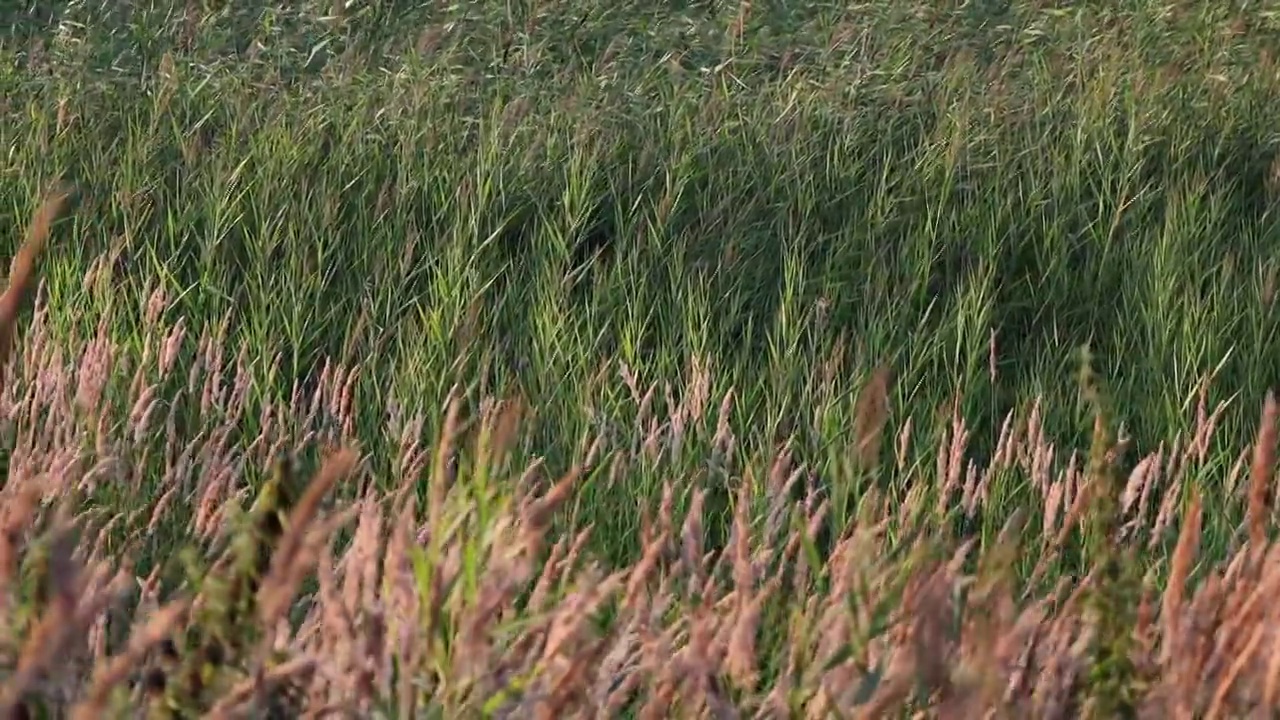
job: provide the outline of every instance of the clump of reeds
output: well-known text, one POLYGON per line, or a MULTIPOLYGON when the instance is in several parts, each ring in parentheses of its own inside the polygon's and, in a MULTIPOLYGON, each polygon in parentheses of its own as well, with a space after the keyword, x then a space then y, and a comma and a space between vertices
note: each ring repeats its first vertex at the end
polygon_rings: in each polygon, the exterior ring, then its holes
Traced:
MULTIPOLYGON (((723 548, 707 543, 709 489, 699 477, 673 478, 645 517, 633 565, 611 567, 592 554, 592 527, 566 527, 562 512, 594 467, 625 476, 637 448, 659 456, 680 439, 675 427, 713 407, 701 374, 669 419, 642 416, 643 437, 589 442, 580 463, 548 482, 541 460, 517 473, 507 470, 524 416, 521 403, 485 401, 470 419, 460 395, 449 404, 435 445, 423 441, 423 416, 392 417, 393 458, 369 463, 352 436, 354 369, 326 364, 314 391, 263 409, 254 438, 230 430, 246 412, 247 370, 224 367, 219 329, 204 329, 184 377, 173 375, 187 327, 148 316, 149 352, 131 377, 104 326, 82 347, 60 347, 45 325, 50 308, 40 300, 28 334, 4 367, 0 425, 10 429, 0 526, 0 717, 362 717, 827 717, 1209 717, 1246 716, 1275 706, 1280 686, 1276 607, 1277 551, 1269 536, 1277 408, 1268 396, 1256 444, 1223 479, 1227 488, 1246 472, 1247 542, 1226 558, 1200 558, 1203 504, 1185 469, 1201 461, 1219 414, 1201 402, 1192 434, 1140 459, 1126 479, 1119 474, 1111 412, 1090 380, 1096 423, 1087 462, 1051 443, 1040 425, 1040 406, 1004 424, 993 460, 984 468, 965 457, 969 430, 957 414, 940 444, 932 494, 914 490, 896 504, 878 495, 859 498, 847 523, 832 525, 834 497, 783 445, 755 477, 730 488, 731 533, 723 548), (1042 506, 1019 509, 991 542, 956 534, 950 516, 984 510, 994 473, 1025 474, 1042 506), (1163 584, 1136 560, 1181 523, 1163 584), (102 393, 107 368, 125 377, 124 397, 102 393), (176 418, 186 410, 205 424, 183 433, 176 418), (319 450, 319 467, 306 482, 301 460, 319 450), (1034 558, 1029 578, 1012 570, 1024 555, 1034 558), (259 467, 273 468, 265 483, 253 482, 259 467), (1083 566, 1074 579, 1054 571, 1083 566), (143 470, 160 467, 158 485, 143 470)), ((867 384, 850 453, 865 474, 893 470, 878 459, 887 420, 888 373, 880 370, 867 384)), ((44 207, 0 304, 0 334, 13 338, 19 298, 33 285, 32 263, 60 200, 44 207)), ((722 462, 735 454, 729 395, 709 446, 722 462)), ((911 439, 904 428, 895 454, 911 439)))

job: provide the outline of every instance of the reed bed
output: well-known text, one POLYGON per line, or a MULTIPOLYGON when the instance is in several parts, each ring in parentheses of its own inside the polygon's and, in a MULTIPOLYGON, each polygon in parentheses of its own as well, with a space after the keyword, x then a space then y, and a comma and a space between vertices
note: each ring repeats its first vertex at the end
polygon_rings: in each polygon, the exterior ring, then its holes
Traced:
POLYGON ((0 225, 10 265, 0 316, 0 717, 1267 717, 1276 703, 1274 497, 1280 345, 1280 158, 1277 14, 1261 3, 827 2, 198 2, 25 2, 0 32, 0 225))
MULTIPOLYGON (((462 396, 452 398, 434 444, 422 437, 420 417, 389 426, 396 450, 386 463, 369 456, 350 435, 349 371, 329 365, 313 393, 265 411, 257 437, 238 436, 233 421, 244 412, 245 373, 224 373, 212 334, 199 341, 208 358, 183 372, 170 358, 184 323, 147 327, 147 361, 128 371, 105 335, 77 348, 61 348, 47 333, 50 306, 38 296, 32 322, 4 369, 0 408, 7 464, 0 550, 2 717, 918 717, 1241 717, 1270 712, 1280 688, 1273 593, 1280 561, 1271 537, 1277 405, 1268 395, 1256 440, 1219 479, 1221 492, 1242 498, 1247 514, 1225 559, 1202 559, 1202 491, 1185 480, 1210 444, 1219 410, 1201 405, 1192 434, 1141 458, 1125 478, 1115 465, 1121 448, 1096 379, 1084 387, 1095 409, 1092 448, 1061 463, 1032 406, 1024 421, 1006 421, 990 465, 965 459, 969 430, 957 413, 935 463, 900 500, 869 488, 849 524, 830 523, 834 493, 781 445, 769 464, 743 467, 730 493, 731 532, 722 547, 708 547, 706 503, 714 488, 698 476, 670 478, 657 505, 643 507, 636 563, 610 567, 588 549, 592 526, 556 526, 591 471, 604 463, 616 479, 647 454, 669 451, 670 433, 631 450, 597 438, 573 466, 557 474, 538 459, 522 469, 507 462, 523 421, 519 402, 486 400, 471 414, 462 396), (1013 470, 1030 478, 1037 505, 1014 514, 996 538, 967 537, 948 520, 984 512, 993 477, 1013 470), (1173 535, 1177 541, 1164 573, 1140 559, 1173 535), (129 393, 103 394, 104 372, 133 373, 129 393), (165 469, 156 485, 139 472, 153 452, 165 469), (180 408, 198 405, 201 427, 180 429, 180 408), (264 483, 250 483, 250 467, 272 468, 264 483), (1019 558, 1034 558, 1030 574, 1014 571, 1019 558), (941 489, 931 503, 922 489, 927 482, 941 489)), ((886 428, 888 372, 871 375, 858 402, 858 439, 848 450, 865 473, 881 471, 871 438, 895 435, 885 466, 903 473, 911 430, 886 428)), ((67 196, 59 192, 39 210, 0 305, 10 309, 35 282, 33 265, 67 196)), ((670 419, 719 412, 712 463, 733 463, 736 431, 725 417, 733 399, 690 393, 670 419)), ((15 314, 6 310, 3 333, 15 333, 15 314)))

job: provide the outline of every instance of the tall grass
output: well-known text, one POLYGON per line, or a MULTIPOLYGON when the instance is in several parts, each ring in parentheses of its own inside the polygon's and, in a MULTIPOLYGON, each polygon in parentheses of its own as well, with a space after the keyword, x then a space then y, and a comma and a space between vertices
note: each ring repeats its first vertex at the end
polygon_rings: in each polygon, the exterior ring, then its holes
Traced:
MULTIPOLYGON (((1275 324, 1278 77, 1273 13, 1203 4, 1131 3, 1121 9, 895 3, 860 6, 571 4, 298 3, 288 7, 47 3, 8 24, 0 70, 0 225, 21 228, 56 178, 79 188, 78 209, 46 256, 34 324, 5 385, 13 494, 35 468, 57 468, 52 490, 77 489, 68 513, 98 538, 95 559, 131 558, 152 589, 186 587, 144 639, 188 625, 161 694, 172 713, 263 689, 273 657, 308 677, 312 691, 448 710, 526 702, 609 671, 607 695, 632 682, 661 713, 675 686, 622 668, 641 644, 651 663, 686 651, 677 668, 722 667, 684 698, 758 709, 774 690, 798 708, 888 708, 907 701, 902 678, 920 671, 941 685, 909 702, 990 708, 1003 666, 996 649, 959 644, 985 681, 909 663, 892 672, 872 636, 903 625, 886 612, 914 593, 940 594, 916 571, 968 542, 990 567, 957 558, 946 573, 979 576, 979 618, 994 636, 1056 625, 1039 696, 1043 713, 1073 712, 1089 698, 1105 716, 1141 707, 1226 708, 1251 680, 1252 649, 1229 671, 1163 648, 1181 634, 1182 588, 1235 557, 1228 573, 1189 594, 1196 618, 1265 579, 1273 450, 1273 406, 1256 419, 1280 362, 1275 324), (323 465, 320 448, 342 447, 351 485, 325 475, 375 538, 397 526, 419 621, 399 636, 433 641, 404 657, 384 647, 378 689, 334 689, 329 647, 304 630, 324 607, 326 552, 305 528, 356 552, 340 511, 321 517, 296 480, 323 465), (592 653, 530 661, 541 613, 609 602, 590 594, 543 607, 529 597, 543 539, 574 538, 572 551, 628 590, 601 625, 623 665, 602 667, 592 653), (198 600, 241 575, 202 567, 219 538, 245 538, 226 553, 289 598, 252 606, 198 600), (716 633, 758 625, 758 662, 718 655, 716 633), (479 633, 503 610, 531 614, 457 652, 464 615, 479 633), (832 562, 871 547, 887 556, 855 582, 832 562), (858 629, 845 632, 809 596, 843 604, 853 593, 858 629), (636 610, 647 575, 659 572, 671 608, 636 610), (1047 609, 1034 602, 1060 583, 1079 583, 1082 597, 1047 609), (1159 628, 1129 639, 1121 629, 1151 622, 1152 594, 1166 586, 1159 628), (293 645, 269 650, 280 613, 295 619, 293 645), (845 649, 810 650, 816 622, 845 649), (242 663, 211 690, 203 666, 242 663), (546 491, 560 512, 522 515, 546 491), (321 568, 318 588, 282 568, 321 568), (272 507, 313 508, 289 524, 272 507), (448 595, 461 605, 419 613, 448 595)), ((1219 653, 1254 626, 1249 614, 1227 623, 1219 653)), ((61 558, 68 518, 51 518, 50 557, 61 558)), ((116 652, 124 636, 103 630, 97 656, 116 652)))

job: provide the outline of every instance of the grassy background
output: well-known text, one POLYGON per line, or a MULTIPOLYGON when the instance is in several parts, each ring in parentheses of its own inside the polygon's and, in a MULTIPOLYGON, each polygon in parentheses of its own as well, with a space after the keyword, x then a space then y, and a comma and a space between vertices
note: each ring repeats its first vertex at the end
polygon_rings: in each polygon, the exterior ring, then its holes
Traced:
MULTIPOLYGON (((914 417, 919 461, 881 483, 895 494, 933 471, 935 448, 956 397, 973 430, 972 455, 990 454, 1005 415, 1043 397, 1047 431, 1072 447, 1087 446, 1090 413, 1077 399, 1078 348, 1088 344, 1139 453, 1190 427, 1199 383, 1213 375, 1212 401, 1234 399, 1201 474, 1218 477, 1252 435, 1262 395, 1280 373, 1275 298, 1280 255, 1275 186, 1280 69, 1265 49, 1280 41, 1280 13, 1257 3, 996 3, 660 3, 578 1, 573 3, 149 3, 31 3, 5 9, 0 73, 0 224, 11 247, 47 183, 60 174, 82 189, 80 210, 47 261, 47 291, 59 332, 84 338, 106 317, 113 337, 141 347, 142 310, 157 285, 166 292, 165 316, 202 327, 226 323, 225 353, 251 369, 250 404, 287 397, 294 383, 313 383, 324 356, 362 365, 357 391, 360 433, 377 451, 390 407, 426 414, 428 437, 449 388, 524 396, 537 420, 524 448, 562 469, 593 434, 629 442, 642 405, 618 375, 624 362, 659 415, 693 384, 695 361, 709 368, 711 405, 733 387, 732 420, 743 459, 769 458, 784 437, 826 483, 859 493, 847 456, 857 391, 873 367, 888 363, 894 370, 893 425, 914 417)), ((588 482, 574 514, 597 525, 596 544, 617 560, 634 560, 637 506, 656 499, 663 479, 683 472, 734 473, 706 462, 717 418, 710 412, 683 450, 613 483, 588 482)), ((1221 549, 1240 513, 1211 488, 1206 494, 1206 550, 1221 549)), ((1018 508, 1026 478, 1004 477, 993 507, 1018 508)), ((1008 512, 978 518, 983 534, 998 530, 1008 512)))

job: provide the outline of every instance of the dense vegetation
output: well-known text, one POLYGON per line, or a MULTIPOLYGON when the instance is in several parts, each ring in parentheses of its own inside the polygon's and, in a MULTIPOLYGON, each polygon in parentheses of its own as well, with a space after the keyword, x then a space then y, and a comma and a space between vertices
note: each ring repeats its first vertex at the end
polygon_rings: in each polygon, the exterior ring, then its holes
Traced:
POLYGON ((0 225, 15 259, 0 307, 0 342, 18 338, 0 389, 4 532, 0 534, 0 716, 294 716, 287 706, 356 717, 675 717, 978 716, 985 709, 1043 717, 1236 716, 1276 705, 1272 533, 1280 267, 1279 11, 1256 3, 879 3, 385 2, 191 3, 31 2, 0 10, 0 225))

